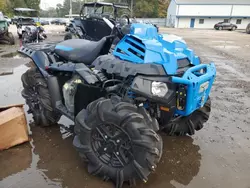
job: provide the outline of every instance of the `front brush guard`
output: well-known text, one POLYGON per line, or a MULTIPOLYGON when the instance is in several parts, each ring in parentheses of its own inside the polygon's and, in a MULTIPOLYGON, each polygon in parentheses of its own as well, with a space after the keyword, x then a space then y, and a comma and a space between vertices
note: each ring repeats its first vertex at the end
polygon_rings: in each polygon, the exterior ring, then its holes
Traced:
POLYGON ((216 68, 214 63, 210 63, 212 64, 201 64, 190 68, 186 71, 182 77, 177 77, 173 76, 172 78, 172 82, 177 84, 181 84, 185 86, 186 90, 186 105, 184 109, 182 110, 176 110, 176 114, 183 116, 187 116, 194 112, 196 110, 204 106, 204 105, 207 101, 214 81, 216 74, 216 68))

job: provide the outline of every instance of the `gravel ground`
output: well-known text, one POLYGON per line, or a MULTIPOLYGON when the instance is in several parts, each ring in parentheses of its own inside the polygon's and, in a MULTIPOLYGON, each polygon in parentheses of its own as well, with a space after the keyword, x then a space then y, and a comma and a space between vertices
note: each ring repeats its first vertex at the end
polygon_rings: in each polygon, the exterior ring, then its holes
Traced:
MULTIPOLYGON (((212 102, 212 114, 204 129, 198 132, 192 137, 168 137, 162 133, 164 143, 164 153, 156 172, 151 175, 147 184, 137 183, 138 188, 181 188, 185 187, 192 188, 236 188, 250 188, 249 178, 250 170, 250 92, 250 36, 240 31, 231 32, 225 31, 202 30, 170 29, 161 28, 161 32, 175 34, 184 38, 188 44, 201 58, 204 63, 215 62, 217 69, 217 76, 211 96, 212 102)), ((87 173, 86 166, 80 159, 72 144, 72 138, 63 130, 57 126, 43 129, 32 125, 30 121, 31 136, 32 140, 28 143, 0 152, 0 188, 34 188, 62 188, 90 188, 94 187, 103 188, 113 187, 112 183, 102 181, 98 178, 91 176, 87 173)), ((1 57, 3 55, 18 50, 18 45, 14 46, 0 46, 0 64, 0 68, 14 68, 14 74, 0 77, 1 88, 0 105, 24 102, 20 94, 22 89, 20 77, 23 72, 29 68, 24 65, 30 61, 14 54, 14 57, 1 57)), ((49 26, 44 28, 48 31, 49 40, 60 41, 63 37, 63 27, 55 27, 49 26)), ((59 123, 66 125, 73 123, 63 117, 59 123)), ((27 119, 31 120, 29 114, 27 119)))

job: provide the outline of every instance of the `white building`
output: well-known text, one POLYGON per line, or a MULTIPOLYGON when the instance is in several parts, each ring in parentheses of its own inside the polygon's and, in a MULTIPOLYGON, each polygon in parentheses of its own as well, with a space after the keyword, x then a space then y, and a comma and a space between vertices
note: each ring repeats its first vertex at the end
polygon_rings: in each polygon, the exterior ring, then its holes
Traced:
POLYGON ((224 21, 227 21, 237 25, 239 29, 246 29, 248 23, 250 23, 250 0, 171 0, 168 10, 167 21, 167 25, 171 27, 182 28, 213 28, 216 23, 224 21))

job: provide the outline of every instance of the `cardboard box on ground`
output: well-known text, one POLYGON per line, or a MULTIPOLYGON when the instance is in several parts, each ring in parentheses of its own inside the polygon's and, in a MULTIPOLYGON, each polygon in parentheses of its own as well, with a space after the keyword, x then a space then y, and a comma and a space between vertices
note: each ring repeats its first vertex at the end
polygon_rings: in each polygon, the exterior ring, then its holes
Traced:
POLYGON ((21 105, 12 105, 8 106, 0 107, 0 150, 8 149, 9 148, 25 142, 29 141, 28 131, 27 122, 23 106, 23 104, 19 104, 21 105))

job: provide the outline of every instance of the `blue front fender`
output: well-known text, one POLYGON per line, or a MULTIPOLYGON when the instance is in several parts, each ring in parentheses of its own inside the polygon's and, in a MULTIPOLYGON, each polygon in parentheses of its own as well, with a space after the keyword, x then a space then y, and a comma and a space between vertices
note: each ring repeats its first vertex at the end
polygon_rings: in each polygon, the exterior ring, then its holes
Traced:
POLYGON ((176 114, 184 116, 188 116, 196 110, 204 106, 204 105, 208 99, 214 81, 216 76, 216 68, 214 63, 210 63, 212 64, 203 64, 197 65, 188 69, 182 77, 177 77, 173 76, 172 79, 173 83, 185 85, 187 89, 186 94, 187 92, 186 101, 186 105, 184 110, 176 110, 176 114), (203 72, 200 71, 203 70, 203 72))

